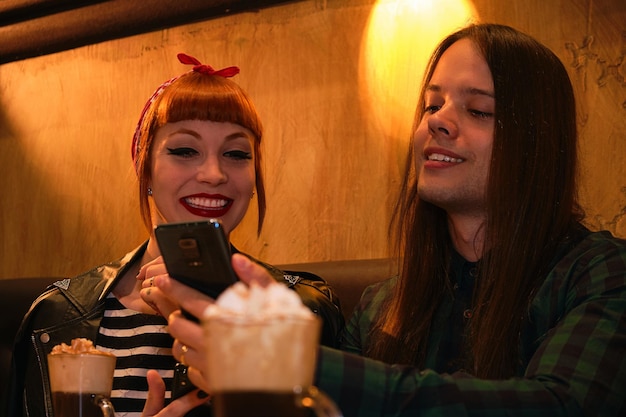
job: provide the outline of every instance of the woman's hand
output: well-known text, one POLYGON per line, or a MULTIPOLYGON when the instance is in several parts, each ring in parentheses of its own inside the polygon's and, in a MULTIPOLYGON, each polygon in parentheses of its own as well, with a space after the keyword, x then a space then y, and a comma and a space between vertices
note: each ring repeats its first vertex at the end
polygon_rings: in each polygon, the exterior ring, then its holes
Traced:
POLYGON ((177 305, 162 294, 151 294, 154 292, 159 291, 154 286, 154 281, 157 276, 167 275, 167 271, 161 255, 153 260, 143 265, 140 270, 137 276, 137 280, 142 282, 142 290, 140 291, 140 295, 144 302, 150 306, 156 313, 165 317, 172 311, 178 309, 177 305), (156 302, 158 300, 158 305, 156 302))
POLYGON ((138 280, 143 281, 154 276, 159 275, 167 274, 167 270, 164 263, 162 256, 156 258, 145 264, 141 267, 137 277, 138 280))
MULTIPOLYGON (((200 324, 188 320, 181 314, 180 309, 170 310, 166 316, 168 320, 168 330, 175 339, 172 351, 175 358, 180 362, 188 366, 188 376, 192 383, 206 392, 212 392, 202 372, 206 367, 206 358, 203 329, 200 324)), ((205 295, 171 278, 166 274, 161 274, 154 277, 151 294, 145 294, 146 288, 142 289, 142 297, 157 305, 165 313, 165 304, 169 302, 185 310, 194 316, 200 318, 204 315, 205 310, 214 301, 205 295), (163 297, 170 301, 162 301, 163 297)), ((249 284, 253 282, 265 286, 275 282, 266 269, 240 254, 234 254, 232 258, 232 265, 240 280, 249 284)))
POLYGON ((166 389, 165 384, 158 372, 154 370, 149 370, 147 374, 147 380, 149 389, 147 398, 142 413, 142 417, 182 417, 191 410, 207 401, 206 395, 200 395, 198 390, 193 391, 173 401, 166 407, 164 407, 164 397, 166 389))
POLYGON ((206 392, 210 393, 211 389, 204 374, 206 367, 206 355, 204 339, 205 338, 204 331, 201 325, 187 319, 182 315, 180 311, 176 311, 168 317, 168 330, 174 339, 174 343, 172 347, 172 352, 174 356, 179 362, 188 366, 187 375, 192 384, 206 392))
MULTIPOLYGON (((181 284, 177 285, 178 291, 176 297, 171 295, 169 289, 157 286, 157 281, 162 280, 167 283, 171 282, 164 263, 162 257, 159 257, 142 266, 136 278, 142 282, 142 289, 140 295, 144 301, 159 314, 166 318, 173 312, 181 308, 180 300, 201 300, 203 306, 208 302, 212 302, 211 298, 201 293, 181 284)), ((170 284, 165 284, 166 287, 170 284)))

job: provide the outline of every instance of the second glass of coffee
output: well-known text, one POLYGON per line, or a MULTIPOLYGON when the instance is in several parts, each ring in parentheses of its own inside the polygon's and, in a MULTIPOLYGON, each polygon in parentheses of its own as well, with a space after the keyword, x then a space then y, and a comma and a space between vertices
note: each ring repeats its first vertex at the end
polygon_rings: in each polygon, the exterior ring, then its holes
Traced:
POLYGON ((321 323, 317 317, 278 317, 259 320, 248 317, 216 316, 206 318, 204 322, 208 351, 207 374, 212 393, 211 403, 215 417, 303 417, 315 415, 319 417, 340 417, 341 413, 330 399, 313 386, 313 382, 321 323))

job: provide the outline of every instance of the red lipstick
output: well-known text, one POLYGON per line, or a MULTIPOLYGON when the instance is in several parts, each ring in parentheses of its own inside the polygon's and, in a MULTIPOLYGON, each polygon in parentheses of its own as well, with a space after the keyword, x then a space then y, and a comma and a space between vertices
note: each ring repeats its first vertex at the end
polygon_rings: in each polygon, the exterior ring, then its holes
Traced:
POLYGON ((184 197, 179 200, 182 206, 191 213, 198 216, 210 218, 216 218, 224 216, 231 208, 233 200, 220 194, 208 194, 202 193, 184 197))

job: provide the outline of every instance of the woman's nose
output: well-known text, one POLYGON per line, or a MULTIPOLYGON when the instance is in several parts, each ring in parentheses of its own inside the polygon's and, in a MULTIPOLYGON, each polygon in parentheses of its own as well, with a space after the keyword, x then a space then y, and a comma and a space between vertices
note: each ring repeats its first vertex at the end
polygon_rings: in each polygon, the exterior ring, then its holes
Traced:
POLYGON ((431 115, 428 119, 428 124, 430 132, 435 136, 437 135, 448 138, 456 138, 458 134, 458 118, 455 110, 452 105, 445 105, 436 112, 431 115))
POLYGON ((197 179, 202 182, 206 182, 212 184, 218 184, 223 183, 227 181, 227 175, 220 163, 218 158, 207 158, 202 165, 198 167, 197 175, 197 179))

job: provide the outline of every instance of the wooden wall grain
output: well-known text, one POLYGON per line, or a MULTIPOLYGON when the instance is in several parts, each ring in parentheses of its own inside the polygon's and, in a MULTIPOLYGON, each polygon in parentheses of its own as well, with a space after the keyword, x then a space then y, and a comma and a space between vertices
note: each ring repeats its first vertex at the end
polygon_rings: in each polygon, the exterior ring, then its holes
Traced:
MULTIPOLYGON (((399 178, 411 123, 410 116, 397 121, 398 108, 374 109, 359 77, 364 31, 376 3, 372 0, 310 0, 96 44, 58 53, 0 65, 0 278, 42 275, 73 275, 120 256, 147 238, 139 219, 134 176, 130 163, 130 139, 143 102, 162 81, 185 70, 175 59, 176 53, 184 51, 216 66, 240 65, 242 72, 236 79, 253 96, 266 124, 265 164, 269 207, 263 234, 257 239, 254 210, 236 231, 233 240, 239 248, 274 263, 385 257, 387 253, 387 225, 399 178), (393 129, 379 120, 386 116, 395 123, 393 129)), ((582 197, 592 226, 626 237, 626 106, 626 7, 623 0, 577 0, 508 2, 501 0, 474 0, 477 20, 510 24, 533 35, 553 49, 568 66, 580 100, 581 149, 584 165, 582 197)))

